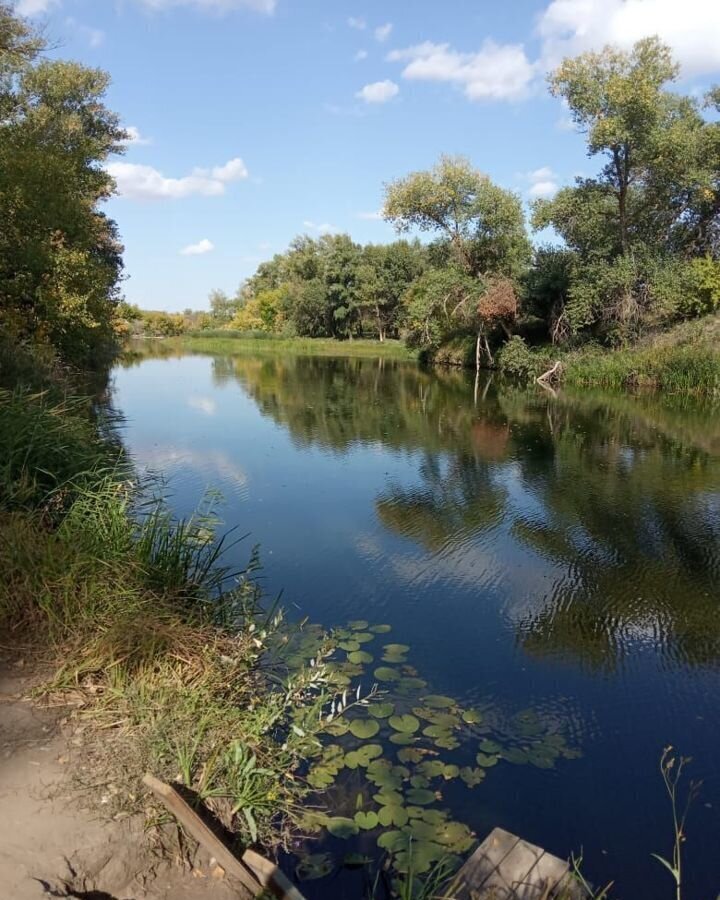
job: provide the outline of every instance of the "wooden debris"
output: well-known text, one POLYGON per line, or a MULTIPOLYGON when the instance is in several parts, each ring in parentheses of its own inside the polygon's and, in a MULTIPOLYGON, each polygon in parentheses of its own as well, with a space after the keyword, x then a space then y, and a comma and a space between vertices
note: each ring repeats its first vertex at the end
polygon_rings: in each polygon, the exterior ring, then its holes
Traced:
POLYGON ((238 859, 174 788, 147 773, 143 779, 144 784, 152 791, 178 820, 185 830, 210 853, 225 872, 236 878, 256 897, 264 890, 268 890, 281 900, 306 900, 303 896, 281 870, 277 866, 254 851, 247 849, 243 854, 242 859, 238 859))
POLYGON ((585 894, 570 877, 568 863, 500 828, 495 828, 460 870, 456 882, 455 900, 583 900, 585 894))

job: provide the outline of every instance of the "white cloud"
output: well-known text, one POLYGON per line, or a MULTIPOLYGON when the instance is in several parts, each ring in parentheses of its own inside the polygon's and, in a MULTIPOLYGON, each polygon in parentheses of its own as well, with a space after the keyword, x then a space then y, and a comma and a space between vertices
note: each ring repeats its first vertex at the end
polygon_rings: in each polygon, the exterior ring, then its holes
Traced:
POLYGON ((18 0, 15 7, 15 12, 19 15, 28 17, 43 14, 49 11, 50 8, 58 4, 60 0, 18 0))
POLYGON ((555 173, 549 166, 545 166, 526 173, 522 177, 529 182, 528 194, 530 198, 534 199, 543 198, 551 198, 559 189, 559 184, 555 173))
POLYGON ((129 137, 125 143, 128 145, 134 145, 138 146, 145 145, 149 145, 152 143, 152 139, 144 137, 136 126, 125 126, 124 129, 129 137))
POLYGON ((191 174, 178 178, 169 178, 153 167, 123 162, 113 162, 107 166, 107 170, 116 181, 119 195, 135 199, 147 200, 162 199, 181 199, 192 195, 215 196, 224 194, 228 183, 246 178, 248 173, 242 159, 236 158, 221 166, 210 169, 196 168, 191 174))
POLYGON ((359 219, 371 221, 382 220, 383 216, 382 211, 378 210, 379 211, 365 212, 359 212, 356 217, 359 219))
POLYGON ((354 56, 354 61, 358 62, 363 60, 367 58, 368 54, 367 50, 361 49, 356 52, 354 56))
POLYGON ((365 85, 361 90, 356 93, 356 97, 367 103, 379 104, 387 102, 393 98, 399 93, 399 86, 390 80, 385 80, 376 82, 365 85))
POLYGON ((412 80, 450 82, 462 87, 469 100, 517 100, 526 96, 535 74, 535 66, 528 58, 522 45, 499 45, 488 38, 477 53, 458 52, 446 44, 425 43, 389 53, 388 60, 408 63, 402 73, 404 78, 412 80))
POLYGON ((73 31, 92 48, 100 47, 104 42, 105 38, 105 34, 102 30, 85 25, 79 22, 70 16, 65 23, 67 28, 73 31))
POLYGON ((594 0, 553 0, 541 15, 538 25, 538 32, 543 41, 542 62, 546 69, 553 68, 566 56, 612 44, 627 48, 641 38, 654 35, 670 45, 685 74, 693 75, 718 71, 720 67, 720 3, 713 0, 594 0))
POLYGON ((328 223, 319 224, 309 220, 303 220, 303 226, 308 230, 317 232, 319 234, 330 234, 339 231, 336 227, 328 223))
POLYGON ((347 23, 349 27, 358 30, 364 30, 368 26, 364 18, 358 17, 352 17, 352 16, 348 18, 347 23))
POLYGON ((376 27, 374 31, 374 35, 376 40, 381 43, 386 41, 389 37, 393 29, 393 24, 388 22, 383 25, 376 27))
POLYGON ((189 245, 184 248, 180 251, 180 255, 190 256, 203 255, 213 251, 215 249, 214 245, 210 240, 205 238, 199 241, 198 243, 189 245))
POLYGON ((217 411, 217 402, 213 398, 201 396, 190 396, 187 401, 189 407, 209 416, 213 416, 217 411))

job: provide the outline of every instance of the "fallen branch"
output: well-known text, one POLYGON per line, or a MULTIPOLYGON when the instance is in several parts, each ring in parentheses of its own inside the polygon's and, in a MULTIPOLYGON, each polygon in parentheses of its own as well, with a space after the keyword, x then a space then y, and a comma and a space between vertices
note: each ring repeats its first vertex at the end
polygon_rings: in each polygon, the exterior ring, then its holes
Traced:
POLYGON ((548 382, 559 376, 562 371, 562 365, 561 361, 556 361, 554 365, 548 370, 538 377, 535 381, 543 386, 546 386, 548 382))
POLYGON ((251 850, 245 850, 241 859, 237 858, 173 787, 161 781, 150 774, 146 774, 143 779, 144 784, 152 791, 178 820, 185 830, 209 852, 229 874, 235 877, 256 897, 266 888, 281 900, 306 900, 303 896, 281 870, 273 863, 251 850))

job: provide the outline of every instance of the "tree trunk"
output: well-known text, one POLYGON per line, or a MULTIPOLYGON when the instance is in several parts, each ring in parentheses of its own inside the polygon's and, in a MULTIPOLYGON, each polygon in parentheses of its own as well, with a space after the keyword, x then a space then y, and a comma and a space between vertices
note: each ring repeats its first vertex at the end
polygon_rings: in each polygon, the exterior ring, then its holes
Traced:
POLYGON ((480 367, 481 341, 481 332, 478 332, 476 340, 476 350, 475 354, 476 368, 476 373, 479 373, 480 367))

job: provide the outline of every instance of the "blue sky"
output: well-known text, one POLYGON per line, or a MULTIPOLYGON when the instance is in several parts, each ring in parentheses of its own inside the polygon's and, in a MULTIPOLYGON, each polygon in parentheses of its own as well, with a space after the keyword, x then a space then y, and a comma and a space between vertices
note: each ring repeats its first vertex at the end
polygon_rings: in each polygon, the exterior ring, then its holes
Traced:
POLYGON ((361 242, 392 240, 392 228, 377 218, 384 182, 432 164, 441 153, 462 153, 497 182, 526 198, 548 195, 579 173, 593 173, 598 165, 586 159, 582 139, 569 128, 567 113, 545 90, 544 75, 563 56, 612 42, 626 45, 647 34, 658 33, 672 45, 684 69, 680 89, 697 92, 720 80, 720 0, 443 0, 396 0, 35 0, 17 0, 17 9, 43 25, 58 54, 108 69, 113 81, 107 100, 137 137, 111 166, 122 194, 108 204, 126 245, 126 297, 148 309, 205 308, 212 287, 233 291, 261 260, 281 251, 296 234, 346 231, 361 242))

